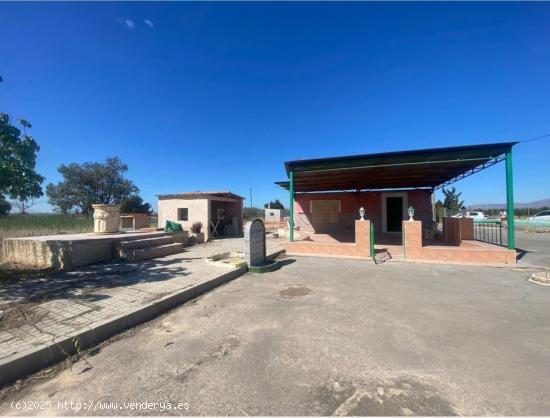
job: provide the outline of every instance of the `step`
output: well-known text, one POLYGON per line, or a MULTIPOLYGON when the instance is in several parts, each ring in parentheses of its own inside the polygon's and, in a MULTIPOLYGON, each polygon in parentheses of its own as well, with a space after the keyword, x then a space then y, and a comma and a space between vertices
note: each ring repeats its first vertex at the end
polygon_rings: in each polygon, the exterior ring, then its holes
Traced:
POLYGON ((131 258, 125 258, 129 261, 136 261, 153 258, 161 257, 182 252, 184 248, 183 247, 182 243, 173 243, 169 244, 151 247, 134 249, 131 254, 131 258))
POLYGON ((173 243, 175 242, 174 236, 169 235, 168 236, 164 236, 140 239, 128 241, 122 241, 117 244, 117 249, 132 249, 143 248, 162 245, 173 243))

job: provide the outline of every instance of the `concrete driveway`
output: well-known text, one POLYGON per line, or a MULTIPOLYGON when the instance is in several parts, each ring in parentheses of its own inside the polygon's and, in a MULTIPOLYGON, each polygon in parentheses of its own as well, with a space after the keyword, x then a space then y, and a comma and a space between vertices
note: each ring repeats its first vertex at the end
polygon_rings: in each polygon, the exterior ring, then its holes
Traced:
MULTIPOLYGON (((520 256, 520 263, 525 263, 550 268, 550 233, 540 233, 520 231, 516 231, 516 243, 520 256)), ((507 239, 505 233, 503 239, 507 239)))
POLYGON ((62 414, 67 415, 167 415, 312 415, 449 415, 453 414, 550 415, 548 387, 550 372, 550 288, 527 282, 530 272, 524 270, 399 263, 375 265, 371 262, 317 258, 288 258, 281 270, 266 275, 248 274, 138 328, 102 348, 92 356, 49 379, 32 384, 2 400, 0 415, 62 414), (122 403, 146 401, 185 405, 176 411, 163 411, 160 404, 148 411, 122 403), (53 401, 48 410, 15 409, 17 401, 53 401), (80 402, 80 410, 59 408, 62 401, 80 402))

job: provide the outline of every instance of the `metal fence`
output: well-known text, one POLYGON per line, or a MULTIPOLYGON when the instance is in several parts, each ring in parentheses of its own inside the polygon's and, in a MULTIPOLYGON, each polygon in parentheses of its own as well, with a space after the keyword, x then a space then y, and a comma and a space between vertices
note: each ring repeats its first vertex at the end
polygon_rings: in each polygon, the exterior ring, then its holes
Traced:
POLYGON ((502 235, 503 223, 498 220, 474 220, 474 239, 480 241, 498 245, 503 245, 502 239, 502 235))

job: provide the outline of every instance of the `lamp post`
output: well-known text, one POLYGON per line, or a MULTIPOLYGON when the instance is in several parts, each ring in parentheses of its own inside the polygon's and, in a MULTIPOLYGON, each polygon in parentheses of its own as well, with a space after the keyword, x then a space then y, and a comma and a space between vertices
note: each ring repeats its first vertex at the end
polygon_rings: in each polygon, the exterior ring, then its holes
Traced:
POLYGON ((415 210, 411 205, 408 209, 409 221, 414 221, 413 217, 414 217, 415 210))
POLYGON ((361 222, 362 221, 366 220, 364 218, 365 212, 365 208, 361 206, 359 210, 360 218, 361 222))

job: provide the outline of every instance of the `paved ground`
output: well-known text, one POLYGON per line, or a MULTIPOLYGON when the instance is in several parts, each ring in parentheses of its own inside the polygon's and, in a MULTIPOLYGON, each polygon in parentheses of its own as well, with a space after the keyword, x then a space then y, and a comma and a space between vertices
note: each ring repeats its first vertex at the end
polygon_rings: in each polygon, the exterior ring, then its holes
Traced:
MULTIPOLYGON (((516 246, 523 252, 519 261, 545 267, 550 269, 550 233, 541 233, 516 231, 516 246)), ((503 239, 506 240, 506 236, 505 233, 503 239)))
POLYGON ((550 374, 550 288, 528 282, 529 271, 518 269, 391 263, 376 265, 367 261, 305 258, 288 259, 280 271, 263 275, 247 274, 141 327, 97 351, 85 362, 81 361, 52 378, 31 385, 1 401, 0 415, 62 414, 66 415, 167 414, 158 407, 147 411, 132 409, 121 402, 157 402, 187 403, 189 408, 171 413, 201 415, 330 415, 448 415, 453 414, 550 415, 550 400, 547 387, 550 374), (45 411, 11 408, 32 400, 53 402, 45 411), (65 408, 59 409, 59 402, 82 402, 65 408), (77 410, 78 406, 97 410, 77 410), (108 405, 98 402, 120 402, 108 405))
MULTIPOLYGON (((28 352, 33 352, 75 334, 80 330, 93 328, 98 324, 132 313, 161 299, 209 281, 227 272, 228 268, 206 264, 204 257, 222 252, 243 250, 243 239, 222 239, 207 244, 189 247, 182 253, 158 259, 134 263, 109 263, 96 265, 47 277, 37 277, 27 281, 0 282, 0 309, 2 313, 0 324, 0 364, 9 362, 28 352)), ((268 250, 273 251, 279 247, 279 241, 268 239, 268 250)))

